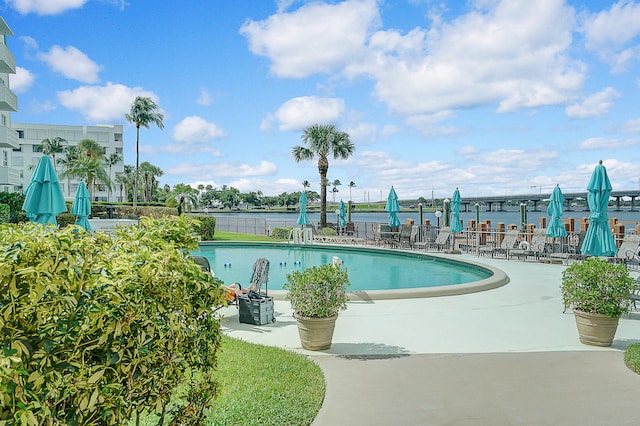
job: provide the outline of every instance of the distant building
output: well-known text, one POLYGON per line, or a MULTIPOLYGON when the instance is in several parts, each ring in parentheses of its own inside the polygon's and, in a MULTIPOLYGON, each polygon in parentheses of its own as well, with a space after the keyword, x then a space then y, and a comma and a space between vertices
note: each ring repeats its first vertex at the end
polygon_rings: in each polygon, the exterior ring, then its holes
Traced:
MULTIPOLYGON (((9 88, 9 74, 16 74, 15 58, 7 47, 7 36, 14 35, 2 17, 0 18, 0 177, 0 192, 23 192, 29 181, 35 166, 42 155, 41 144, 44 139, 59 137, 65 139, 68 145, 75 146, 83 139, 92 139, 104 147, 105 157, 116 151, 123 159, 123 125, 76 126, 43 124, 11 123, 11 112, 18 112, 18 98, 9 88)), ((120 186, 115 184, 110 194, 106 185, 97 185, 94 192, 94 201, 124 201, 126 192, 120 190, 120 186)), ((72 199, 75 195, 79 179, 59 178, 65 198, 72 199)), ((121 161, 111 168, 111 178, 114 183, 117 177, 124 172, 124 163, 121 161)), ((59 153, 56 158, 64 158, 64 153, 59 153)), ((60 172, 60 167, 56 166, 60 172)))
POLYGON ((18 101, 17 96, 9 89, 9 74, 16 74, 16 69, 15 58, 9 50, 7 46, 7 36, 13 36, 12 32, 2 17, 0 17, 0 190, 6 192, 14 192, 22 190, 22 181, 20 172, 20 168, 14 167, 12 157, 14 150, 20 150, 18 135, 11 127, 11 112, 18 112, 18 101))
MULTIPOLYGON (((19 143, 19 148, 13 150, 13 165, 20 171, 22 188, 26 188, 34 168, 42 155, 41 144, 44 139, 59 137, 67 141, 64 146, 77 146, 82 139, 93 139, 104 148, 105 159, 113 153, 117 153, 123 159, 123 125, 76 126, 22 123, 13 123, 13 129, 17 132, 19 143)), ((125 191, 120 191, 119 184, 115 184, 116 178, 124 172, 124 164, 121 160, 111 168, 111 178, 114 184, 110 195, 107 185, 96 185, 93 195, 94 201, 123 201, 126 196, 125 191)), ((61 177, 62 171, 60 165, 56 165, 61 185, 65 198, 72 199, 75 195, 79 179, 69 179, 61 177)), ((64 158, 64 153, 57 153, 56 158, 64 158)), ((104 169, 109 173, 108 167, 104 169)))

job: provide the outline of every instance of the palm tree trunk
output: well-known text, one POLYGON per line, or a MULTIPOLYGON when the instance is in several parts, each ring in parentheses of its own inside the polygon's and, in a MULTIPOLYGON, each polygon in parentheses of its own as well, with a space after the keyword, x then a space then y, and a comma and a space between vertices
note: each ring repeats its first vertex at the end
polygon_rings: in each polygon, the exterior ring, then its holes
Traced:
POLYGON ((324 173, 320 172, 321 182, 321 201, 320 224, 321 229, 326 227, 327 203, 327 175, 326 170, 324 173))
POLYGON ((134 214, 137 206, 137 193, 138 189, 139 169, 139 133, 140 127, 139 123, 136 127, 136 162, 135 179, 134 183, 133 202, 134 214))

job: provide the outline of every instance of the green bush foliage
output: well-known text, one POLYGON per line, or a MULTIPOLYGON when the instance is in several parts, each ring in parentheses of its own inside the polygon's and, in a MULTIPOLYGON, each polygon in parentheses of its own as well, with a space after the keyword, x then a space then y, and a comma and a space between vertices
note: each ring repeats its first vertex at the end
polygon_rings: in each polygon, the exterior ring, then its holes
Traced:
POLYGON ((271 237, 277 239, 288 239, 291 232, 292 228, 284 227, 286 228, 274 228, 271 233, 271 237))
POLYGON ((337 235, 337 231, 335 229, 328 227, 326 227, 319 230, 319 235, 326 236, 335 236, 337 235))
POLYGON ((287 291, 286 300, 291 301, 291 305, 297 316, 312 318, 324 318, 338 315, 339 311, 347 308, 346 303, 348 299, 346 294, 347 288, 350 284, 347 270, 332 264, 326 264, 308 268, 302 271, 298 270, 286 275, 287 281, 282 287, 287 291))
POLYGON ((10 206, 7 204, 0 204, 0 223, 9 223, 10 221, 10 206))
POLYGON ((22 193, 17 193, 0 192, 0 204, 6 204, 10 206, 10 222, 13 223, 23 222, 26 221, 26 216, 22 210, 22 206, 26 196, 22 193))
POLYGON ((193 217, 198 220, 197 231, 203 241, 208 241, 213 240, 215 234, 216 220, 215 216, 205 215, 198 215, 193 217))
POLYGON ((188 256, 188 251, 196 247, 198 239, 190 220, 178 217, 161 220, 142 218, 140 227, 117 228, 113 236, 102 233, 87 233, 74 226, 59 230, 54 227, 29 223, 18 225, 0 224, 0 232, 3 236, 0 246, 0 424, 14 425, 61 424, 70 425, 101 424, 110 425, 123 424, 145 411, 170 416, 175 424, 200 424, 217 391, 213 375, 221 334, 217 309, 224 305, 221 289, 222 282, 203 272, 188 256), (178 396, 179 384, 186 384, 189 390, 178 396))
POLYGON ((57 214, 56 219, 59 227, 62 228, 66 227, 69 225, 73 225, 75 222, 77 218, 78 217, 70 213, 62 213, 58 215, 57 214))

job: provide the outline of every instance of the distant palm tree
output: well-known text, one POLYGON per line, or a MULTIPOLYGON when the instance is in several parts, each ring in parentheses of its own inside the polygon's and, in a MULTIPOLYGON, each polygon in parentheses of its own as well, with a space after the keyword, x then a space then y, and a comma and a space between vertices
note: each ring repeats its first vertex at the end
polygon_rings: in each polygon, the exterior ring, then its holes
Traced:
POLYGON ((94 199, 95 185, 98 182, 110 187, 111 183, 108 175, 105 170, 104 153, 104 147, 92 139, 82 139, 78 145, 78 158, 76 168, 74 166, 75 176, 86 179, 86 184, 92 200, 94 199))
POLYGON ((135 172, 133 166, 129 165, 124 165, 124 173, 116 177, 116 181, 120 186, 120 201, 126 200, 133 199, 134 184, 135 176, 135 172), (125 199, 122 198, 122 190, 125 189, 125 199), (131 197, 128 195, 131 194, 131 197))
POLYGON ((109 179, 110 185, 108 195, 108 201, 110 201, 113 184, 112 175, 112 167, 122 160, 122 157, 116 152, 115 152, 108 155, 110 156, 105 159, 106 164, 109 168, 109 179))
POLYGON ((153 190, 157 185, 157 181, 156 177, 159 177, 163 175, 163 171, 159 167, 152 164, 148 162, 142 162, 140 165, 140 174, 142 175, 144 184, 143 187, 143 199, 148 202, 153 201, 153 190))
POLYGON ((334 204, 335 202, 336 193, 340 191, 336 188, 341 185, 341 184, 340 180, 337 179, 332 182, 333 189, 332 187, 333 199, 334 204))
POLYGON ((159 112, 160 108, 156 103, 148 97, 143 97, 137 96, 131 106, 130 113, 126 114, 125 117, 129 122, 136 125, 136 162, 134 188, 133 199, 133 207, 136 208, 137 204, 137 199, 139 176, 139 133, 141 125, 149 129, 149 124, 156 124, 159 129, 165 128, 163 122, 164 116, 159 112))
POLYGON ((322 125, 314 124, 304 130, 302 137, 302 142, 309 146, 294 146, 292 152, 293 157, 296 162, 318 158, 317 166, 320 175, 321 191, 321 202, 320 227, 326 227, 326 200, 327 174, 329 166, 328 156, 332 155, 334 159, 348 159, 355 151, 355 146, 351 141, 349 136, 346 132, 339 131, 332 125, 322 125))
POLYGON ((70 178, 75 176, 74 169, 77 165, 78 157, 78 153, 77 146, 67 146, 63 149, 64 157, 62 158, 58 158, 56 161, 57 164, 60 164, 64 167, 59 177, 66 178, 67 182, 67 196, 71 197, 70 182, 70 178))
POLYGON ((309 181, 308 180, 304 180, 302 183, 304 190, 307 191, 305 190, 311 186, 311 185, 309 181))
POLYGON ((41 145, 43 154, 51 156, 53 161, 54 167, 54 171, 58 172, 56 171, 56 153, 63 153, 63 146, 67 143, 66 139, 59 137, 55 137, 53 138, 47 138, 42 140, 41 145))
POLYGON ((349 190, 350 194, 349 201, 352 201, 352 188, 355 187, 356 187, 356 183, 354 181, 350 181, 348 185, 349 186, 349 190))

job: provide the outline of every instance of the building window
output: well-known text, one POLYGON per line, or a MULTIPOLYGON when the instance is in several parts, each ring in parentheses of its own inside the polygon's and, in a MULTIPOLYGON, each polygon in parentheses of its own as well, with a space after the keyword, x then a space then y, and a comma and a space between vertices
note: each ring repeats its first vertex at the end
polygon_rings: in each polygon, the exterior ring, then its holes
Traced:
POLYGON ((3 150, 3 166, 6 167, 8 166, 8 152, 5 150, 3 150))
POLYGON ((19 139, 23 139, 25 138, 25 134, 24 130, 16 130, 19 139))
POLYGON ((42 145, 32 145, 33 148, 33 152, 40 153, 41 153, 43 149, 42 145))
POLYGON ((2 126, 6 126, 7 121, 7 117, 3 114, 2 115, 2 126))

